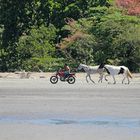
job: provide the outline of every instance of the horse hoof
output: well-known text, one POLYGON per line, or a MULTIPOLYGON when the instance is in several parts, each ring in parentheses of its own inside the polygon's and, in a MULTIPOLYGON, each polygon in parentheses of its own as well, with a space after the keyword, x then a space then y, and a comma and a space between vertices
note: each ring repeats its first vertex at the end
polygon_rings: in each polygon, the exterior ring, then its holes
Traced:
POLYGON ((125 83, 125 85, 129 85, 129 83, 125 83))

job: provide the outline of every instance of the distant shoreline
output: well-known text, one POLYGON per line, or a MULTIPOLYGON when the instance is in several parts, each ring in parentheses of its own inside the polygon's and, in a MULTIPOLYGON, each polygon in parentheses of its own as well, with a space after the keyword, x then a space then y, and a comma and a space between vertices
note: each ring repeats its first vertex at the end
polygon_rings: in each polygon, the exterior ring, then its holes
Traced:
MULTIPOLYGON (((43 78, 47 78, 56 73, 54 72, 24 72, 21 71, 17 72, 0 72, 0 78, 11 78, 26 79, 34 79, 43 78)), ((79 77, 85 77, 86 73, 82 72, 84 73, 76 73, 76 76, 79 77)), ((137 78, 140 79, 140 73, 133 73, 132 76, 133 74, 133 78, 137 78)), ((97 74, 93 74, 90 76, 98 78, 99 75, 97 74)), ((120 76, 115 76, 118 77, 122 77, 122 75, 118 75, 120 76)))

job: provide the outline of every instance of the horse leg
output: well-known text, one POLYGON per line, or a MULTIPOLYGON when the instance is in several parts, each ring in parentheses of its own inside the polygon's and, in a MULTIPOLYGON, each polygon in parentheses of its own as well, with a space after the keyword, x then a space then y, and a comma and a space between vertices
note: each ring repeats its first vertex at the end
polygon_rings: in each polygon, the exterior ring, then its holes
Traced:
POLYGON ((105 74, 105 80, 108 81, 108 79, 106 77, 110 76, 108 73, 106 76, 105 74))
POLYGON ((126 75, 124 75, 124 77, 122 81, 122 85, 127 77, 128 83, 127 84, 131 83, 130 82, 129 77, 126 75))
POLYGON ((87 77, 89 77, 88 73, 86 76, 86 80, 88 84, 88 80, 87 77))
POLYGON ((89 79, 94 83, 95 83, 91 78, 90 74, 89 76, 89 79))
POLYGON ((103 74, 100 74, 100 76, 98 82, 99 84, 100 80, 102 84, 103 74))
POLYGON ((126 77, 124 75, 123 81, 122 79, 122 84, 123 84, 126 77))
POLYGON ((97 69, 97 74, 98 72, 100 76, 98 82, 99 84, 100 80, 102 84, 103 74, 103 69, 97 69))
POLYGON ((98 84, 101 80, 101 74, 98 81, 98 84))
POLYGON ((129 77, 127 75, 128 83, 129 85, 130 82, 129 77))
POLYGON ((113 74, 112 78, 113 76, 114 83, 112 84, 116 84, 115 76, 113 74))
POLYGON ((101 74, 98 81, 98 84, 101 80, 102 83, 101 78, 101 74))
POLYGON ((101 74, 101 83, 102 83, 104 76, 104 74, 101 74))

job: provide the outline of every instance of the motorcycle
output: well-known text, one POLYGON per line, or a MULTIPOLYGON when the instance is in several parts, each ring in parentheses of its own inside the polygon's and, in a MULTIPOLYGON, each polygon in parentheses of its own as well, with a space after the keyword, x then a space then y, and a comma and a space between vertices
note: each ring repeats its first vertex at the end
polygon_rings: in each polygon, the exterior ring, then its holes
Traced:
POLYGON ((52 84, 56 84, 58 81, 59 80, 63 82, 68 82, 70 84, 74 84, 76 79, 75 80, 75 76, 76 78, 75 73, 69 73, 69 74, 65 76, 65 72, 62 70, 60 70, 56 72, 56 74, 50 77, 50 81, 52 84))

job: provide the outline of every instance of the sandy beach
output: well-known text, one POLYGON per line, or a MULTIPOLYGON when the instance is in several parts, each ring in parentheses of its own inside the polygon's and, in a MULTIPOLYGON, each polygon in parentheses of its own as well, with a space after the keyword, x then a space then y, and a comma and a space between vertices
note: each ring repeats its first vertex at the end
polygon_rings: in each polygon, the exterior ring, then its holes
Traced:
MULTIPOLYGON (((55 86, 48 81, 52 73, 31 73, 29 77, 24 76, 17 73, 0 73, 0 133, 0 140, 69 140, 140 140, 140 74, 133 74, 133 78, 129 85, 125 84, 121 84, 122 76, 117 76, 116 78, 117 84, 109 84, 105 81, 102 83, 97 83, 99 75, 92 75, 92 79, 96 82, 96 84, 91 83, 93 82, 86 83, 85 77, 85 73, 80 73, 76 75, 76 82, 73 86, 65 82, 58 82, 55 86)), ((112 78, 110 76, 109 81, 112 82, 112 78)))

